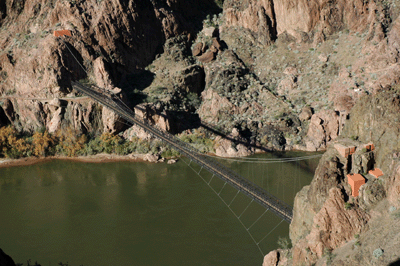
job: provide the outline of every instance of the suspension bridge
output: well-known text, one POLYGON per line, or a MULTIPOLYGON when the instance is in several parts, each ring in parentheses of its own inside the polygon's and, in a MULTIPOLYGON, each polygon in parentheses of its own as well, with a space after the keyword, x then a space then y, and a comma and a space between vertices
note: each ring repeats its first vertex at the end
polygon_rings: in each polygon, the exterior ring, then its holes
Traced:
MULTIPOLYGON (((243 177, 229 168, 215 160, 212 156, 205 155, 192 146, 169 133, 158 128, 147 121, 136 116, 133 110, 126 105, 120 98, 112 93, 94 85, 88 86, 77 82, 71 81, 73 88, 113 111, 132 125, 136 124, 146 131, 178 151, 191 161, 187 161, 183 160, 210 188, 222 201, 238 220, 246 230, 249 235, 258 248, 262 256, 265 255, 259 246, 260 242, 267 238, 283 221, 290 223, 293 216, 292 207, 256 184, 243 177), (270 232, 257 242, 250 230, 269 210, 276 214, 281 220, 270 232), (258 203, 266 209, 248 228, 241 219, 242 216, 254 201, 258 203), (230 207, 235 200, 240 192, 250 198, 250 202, 239 215, 230 207), (224 199, 221 194, 228 183, 238 191, 229 202, 224 199), (218 191, 210 184, 213 180, 215 176, 224 182, 221 189, 218 191), (204 168, 213 175, 208 181, 202 176, 201 172, 204 168), (199 171, 193 168, 192 161, 201 167, 199 171)), ((291 162, 316 158, 322 155, 313 155, 297 158, 273 159, 266 163, 283 162, 291 162)), ((59 38, 64 44, 75 60, 87 74, 86 70, 72 52, 63 40, 59 38)), ((257 159, 253 159, 247 160, 242 158, 240 159, 227 159, 234 162, 245 161, 252 163, 258 163, 257 159)), ((210 127, 206 125, 206 128, 210 127)))
POLYGON ((274 213, 284 220, 290 223, 292 218, 292 207, 266 191, 257 185, 247 180, 220 163, 201 153, 192 146, 169 133, 157 128, 156 126, 150 124, 145 120, 138 118, 132 110, 126 106, 116 102, 119 98, 113 95, 107 95, 105 91, 95 90, 94 89, 77 82, 72 82, 73 88, 85 94, 113 111, 128 122, 137 125, 180 152, 191 160, 198 164, 202 167, 200 171, 204 168, 222 180, 226 183, 231 185, 249 197, 274 213))

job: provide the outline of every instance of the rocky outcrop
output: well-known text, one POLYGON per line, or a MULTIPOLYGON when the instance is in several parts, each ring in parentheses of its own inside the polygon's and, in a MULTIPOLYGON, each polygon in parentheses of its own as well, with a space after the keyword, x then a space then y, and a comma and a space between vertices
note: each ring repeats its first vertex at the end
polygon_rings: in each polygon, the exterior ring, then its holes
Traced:
POLYGON ((325 110, 312 115, 310 123, 305 141, 306 150, 311 151, 325 150, 329 142, 336 139, 339 133, 339 128, 340 116, 336 112, 332 111, 325 110))
MULTIPOLYGON (((276 36, 285 32, 295 37, 299 41, 303 40, 302 33, 308 33, 317 29, 322 38, 344 28, 349 28, 356 31, 361 31, 367 28, 370 24, 371 17, 377 7, 374 2, 370 3, 366 3, 358 0, 354 1, 337 1, 333 3, 321 1, 294 1, 290 0, 278 1, 271 0, 263 1, 245 1, 231 0, 225 1, 224 8, 225 27, 235 27, 239 26, 250 30, 261 35, 267 31, 273 40, 276 36)), ((269 41, 263 42, 269 45, 269 41)))
POLYGON ((263 265, 264 266, 281 266, 286 264, 287 262, 287 258, 283 256, 282 257, 283 250, 280 249, 269 252, 264 258, 263 265))
POLYGON ((243 157, 251 155, 253 153, 251 149, 248 147, 242 144, 236 144, 230 140, 228 139, 223 139, 220 137, 215 138, 215 142, 214 146, 216 155, 222 157, 243 157))
POLYGON ((351 239, 353 239, 355 234, 362 232, 369 218, 367 214, 360 210, 355 209, 345 210, 344 205, 345 205, 344 196, 339 188, 332 188, 329 192, 329 196, 320 211, 314 216, 312 229, 310 233, 306 238, 299 241, 293 248, 293 257, 294 265, 300 265, 306 261, 312 261, 323 256, 325 250, 332 250, 339 247, 351 239))
MULTIPOLYGON (((372 255, 368 251, 378 248, 370 236, 374 235, 389 234, 385 227, 390 224, 396 223, 392 217, 399 206, 400 184, 399 144, 400 128, 396 122, 400 119, 399 115, 400 97, 398 91, 380 92, 372 96, 365 96, 358 101, 349 114, 350 118, 345 125, 340 141, 354 144, 356 139, 361 143, 373 142, 375 147, 374 151, 367 152, 359 146, 354 154, 348 158, 344 158, 330 145, 321 159, 311 184, 303 188, 296 196, 293 213, 293 218, 290 228, 290 236, 293 245, 292 252, 293 258, 290 265, 322 265, 327 259, 331 261, 333 265, 364 265, 372 255), (345 177, 347 171, 364 173, 369 169, 376 167, 382 169, 385 174, 377 179, 373 177, 368 177, 366 184, 361 186, 358 197, 352 197, 350 188, 345 177), (359 252, 353 246, 361 246, 359 252), (366 253, 367 259, 360 255, 366 253), (354 140, 343 139, 345 136, 354 140), (336 254, 331 257, 331 251, 336 254)), ((379 243, 379 247, 393 254, 397 252, 391 247, 397 244, 397 239, 375 237, 379 243)), ((268 259, 276 258, 276 253, 271 253, 268 259)), ((384 258, 384 262, 389 263, 390 257, 384 258)))
POLYGON ((204 69, 197 65, 192 65, 190 66, 185 68, 181 71, 181 75, 177 77, 176 81, 176 85, 180 87, 181 89, 198 94, 200 94, 204 89, 205 84, 204 83, 205 76, 204 69))
POLYGON ((138 104, 134 109, 136 115, 141 119, 146 120, 160 129, 164 131, 173 132, 175 131, 175 129, 172 125, 173 125, 172 118, 167 111, 163 110, 159 110, 154 104, 138 104))
MULTIPOLYGON (((219 10, 214 1, 204 0, 189 4, 185 1, 173 0, 164 3, 151 1, 132 1, 126 2, 118 0, 90 1, 57 1, 52 4, 45 5, 38 1, 19 1, 17 5, 14 1, 8 0, 1 4, 0 23, 8 30, 0 32, 0 94, 17 95, 26 98, 40 98, 44 99, 64 97, 71 88, 70 81, 82 79, 91 80, 101 87, 111 89, 127 75, 149 64, 160 50, 165 40, 183 33, 194 35, 201 27, 203 18, 207 12, 215 13, 219 10), (69 29, 73 35, 56 38, 52 35, 52 30, 69 29), (8 34, 16 37, 12 41, 8 34)), ((45 127, 55 130, 59 127, 60 111, 50 110, 47 118, 39 100, 13 102, 21 127, 30 131, 45 127), (51 126, 46 124, 46 119, 52 120, 51 126)), ((119 126, 111 125, 110 115, 106 115, 104 123, 106 131, 118 131, 119 126)), ((65 116, 76 116, 64 109, 65 116)), ((81 121, 84 125, 88 121, 81 121)))

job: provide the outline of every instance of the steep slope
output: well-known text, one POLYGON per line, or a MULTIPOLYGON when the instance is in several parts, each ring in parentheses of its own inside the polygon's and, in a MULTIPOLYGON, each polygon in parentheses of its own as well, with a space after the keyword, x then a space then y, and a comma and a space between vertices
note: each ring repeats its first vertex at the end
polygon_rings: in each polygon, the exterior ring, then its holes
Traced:
MULTIPOLYGON (((162 51, 165 40, 181 34, 186 34, 188 39, 201 29, 201 22, 207 14, 216 12, 220 9, 212 0, 194 1, 190 4, 186 1, 121 1, 117 0, 67 1, 16 1, 8 0, 1 6, 0 55, 0 94, 6 96, 31 97, 29 101, 11 99, 11 103, 20 118, 23 111, 41 113, 44 119, 36 119, 34 126, 26 126, 26 121, 13 120, 13 124, 20 124, 21 129, 32 131, 47 125, 46 118, 54 116, 53 112, 46 112, 48 105, 39 101, 40 98, 60 98, 71 90, 70 80, 90 79, 101 87, 112 88, 120 84, 128 75, 147 65, 162 51), (72 37, 55 38, 52 31, 65 28, 72 32, 72 37), (84 66, 88 73, 82 70, 80 64, 84 66)), ((34 119, 35 115, 31 115, 29 119, 34 119)), ((81 112, 86 112, 78 107, 81 112)))

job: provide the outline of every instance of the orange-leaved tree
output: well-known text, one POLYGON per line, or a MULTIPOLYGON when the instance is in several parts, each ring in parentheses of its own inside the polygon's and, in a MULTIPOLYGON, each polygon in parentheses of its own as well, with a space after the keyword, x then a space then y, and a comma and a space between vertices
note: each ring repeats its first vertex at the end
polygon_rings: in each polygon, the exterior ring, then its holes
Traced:
POLYGON ((35 132, 33 136, 32 137, 32 144, 34 148, 33 153, 37 156, 44 156, 48 155, 50 150, 54 144, 55 142, 54 137, 51 135, 46 131, 42 133, 40 132, 35 132))
POLYGON ((84 134, 80 134, 76 131, 71 128, 68 128, 62 131, 60 130, 55 133, 58 138, 59 143, 57 148, 57 152, 59 152, 67 156, 71 157, 75 156, 84 149, 87 139, 85 135, 84 134))
POLYGON ((8 126, 0 128, 0 154, 1 154, 6 157, 11 158, 18 158, 23 156, 26 155, 26 154, 30 147, 29 146, 23 138, 19 138, 17 130, 12 126, 8 126))

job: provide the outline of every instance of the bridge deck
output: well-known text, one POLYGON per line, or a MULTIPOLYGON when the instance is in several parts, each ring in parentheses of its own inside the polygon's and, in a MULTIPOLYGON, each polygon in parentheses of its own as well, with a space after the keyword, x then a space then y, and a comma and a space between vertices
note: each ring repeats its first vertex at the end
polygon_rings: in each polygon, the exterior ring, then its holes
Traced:
POLYGON ((173 135, 161 130, 150 124, 147 121, 137 118, 132 110, 115 102, 110 95, 100 92, 76 82, 72 82, 73 88, 87 95, 96 101, 111 109, 127 121, 141 127, 156 137, 160 139, 175 149, 179 151, 184 155, 197 163, 224 181, 230 184, 237 189, 241 191, 249 197, 268 209, 272 211, 281 218, 290 223, 292 218, 292 208, 288 205, 266 191, 257 185, 247 180, 220 163, 205 156, 193 147, 173 135))

